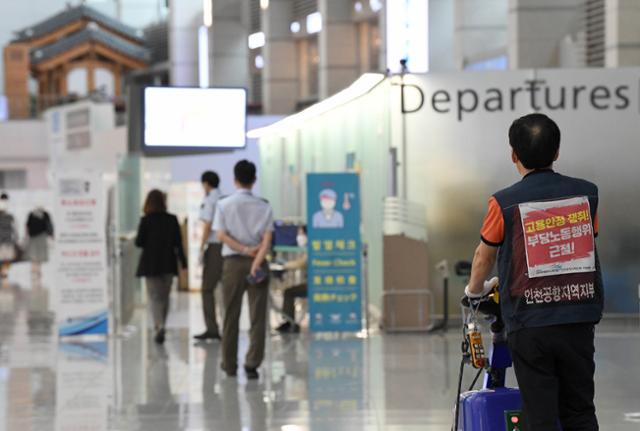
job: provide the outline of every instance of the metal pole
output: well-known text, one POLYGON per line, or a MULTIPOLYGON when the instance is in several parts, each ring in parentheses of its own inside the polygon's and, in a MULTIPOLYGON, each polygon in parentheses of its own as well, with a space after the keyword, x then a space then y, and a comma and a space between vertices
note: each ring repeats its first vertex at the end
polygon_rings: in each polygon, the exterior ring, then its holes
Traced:
POLYGON ((370 323, 369 306, 369 288, 368 265, 368 248, 367 244, 363 244, 362 248, 363 252, 363 277, 365 317, 365 322, 364 334, 367 338, 369 334, 370 323))
POLYGON ((444 278, 443 292, 444 298, 444 305, 442 329, 446 331, 447 329, 449 317, 449 278, 448 276, 444 278))
POLYGON ((407 183, 408 179, 407 168, 407 130, 405 108, 405 95, 404 72, 401 75, 402 82, 400 87, 401 95, 401 117, 402 139, 402 161, 401 165, 402 171, 402 197, 404 200, 408 200, 408 187, 407 183))

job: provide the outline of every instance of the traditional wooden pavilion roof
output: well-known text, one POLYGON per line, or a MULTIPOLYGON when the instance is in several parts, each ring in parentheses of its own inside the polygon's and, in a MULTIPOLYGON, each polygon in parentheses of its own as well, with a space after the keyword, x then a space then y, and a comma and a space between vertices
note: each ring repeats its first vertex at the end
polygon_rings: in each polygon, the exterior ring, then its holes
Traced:
POLYGON ((123 77, 132 71, 146 68, 151 61, 151 54, 145 43, 143 33, 86 5, 81 5, 76 7, 70 7, 42 21, 16 32, 16 37, 4 48, 5 88, 9 97, 11 118, 23 118, 29 115, 30 104, 29 93, 29 79, 34 78, 38 81, 39 109, 44 109, 69 95, 67 79, 73 69, 79 68, 87 70, 86 78, 87 94, 97 90, 95 71, 99 68, 111 72, 113 79, 113 96, 117 98, 122 95, 123 77))
MULTIPOLYGON (((108 32, 98 28, 86 28, 50 44, 30 50, 30 60, 32 67, 37 67, 44 64, 48 61, 55 60, 63 54, 71 51, 75 51, 75 56, 81 55, 83 50, 88 51, 91 43, 98 43, 114 51, 139 62, 143 65, 149 62, 150 56, 148 49, 117 37, 108 32)), ((140 63, 131 65, 136 66, 141 67, 140 63)), ((60 57, 58 61, 64 61, 60 57)))
POLYGON ((140 44, 144 44, 144 39, 139 31, 86 5, 80 5, 80 6, 69 8, 53 16, 33 25, 16 32, 16 37, 12 42, 35 42, 39 39, 49 36, 78 22, 94 22, 107 29, 127 39, 140 44))

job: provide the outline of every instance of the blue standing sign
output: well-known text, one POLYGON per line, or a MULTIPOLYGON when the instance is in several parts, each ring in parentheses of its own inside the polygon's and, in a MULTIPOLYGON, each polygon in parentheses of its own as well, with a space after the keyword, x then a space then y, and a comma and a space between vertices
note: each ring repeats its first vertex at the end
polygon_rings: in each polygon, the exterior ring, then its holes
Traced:
POLYGON ((361 327, 362 306, 361 273, 360 207, 359 178, 357 174, 346 173, 328 174, 307 174, 307 185, 308 273, 310 325, 311 331, 359 331, 361 327))

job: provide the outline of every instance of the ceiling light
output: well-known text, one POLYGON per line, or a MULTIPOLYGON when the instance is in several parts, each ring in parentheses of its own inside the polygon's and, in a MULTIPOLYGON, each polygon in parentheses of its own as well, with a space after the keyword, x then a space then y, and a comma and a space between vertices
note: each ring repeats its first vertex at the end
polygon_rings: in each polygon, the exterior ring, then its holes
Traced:
POLYGON ((212 0, 203 0, 203 23, 206 27, 210 27, 212 26, 213 14, 212 0))
POLYGON ((248 40, 248 47, 251 49, 257 49, 263 47, 265 44, 265 36, 264 32, 259 32, 249 35, 248 40))
POLYGON ((263 69, 264 67, 264 59, 262 55, 257 55, 254 62, 257 69, 263 69))
POLYGON ((311 34, 318 33, 322 30, 322 16, 320 12, 315 12, 306 16, 306 27, 307 33, 311 34))

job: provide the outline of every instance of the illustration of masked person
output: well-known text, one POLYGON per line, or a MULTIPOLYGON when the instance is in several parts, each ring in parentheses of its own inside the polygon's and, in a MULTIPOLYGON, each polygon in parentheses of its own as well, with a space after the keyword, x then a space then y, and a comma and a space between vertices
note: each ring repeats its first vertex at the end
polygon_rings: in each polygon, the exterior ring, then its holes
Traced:
POLYGON ((314 214, 313 219, 313 224, 314 228, 340 229, 344 227, 344 217, 340 212, 335 210, 337 199, 337 195, 335 191, 331 189, 323 189, 320 194, 320 203, 322 209, 314 214))

